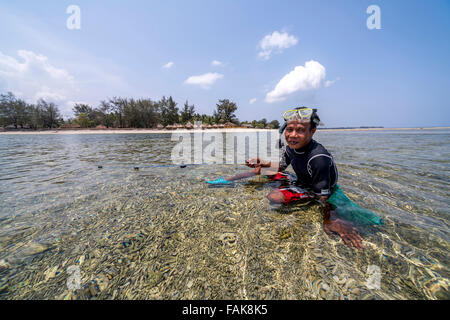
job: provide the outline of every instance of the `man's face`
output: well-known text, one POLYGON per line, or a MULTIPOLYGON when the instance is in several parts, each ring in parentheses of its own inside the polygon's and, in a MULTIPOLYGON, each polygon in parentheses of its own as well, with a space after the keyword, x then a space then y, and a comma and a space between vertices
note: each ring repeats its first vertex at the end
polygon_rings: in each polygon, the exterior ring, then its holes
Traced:
POLYGON ((317 128, 311 129, 311 122, 306 123, 293 120, 295 121, 290 121, 287 125, 285 132, 285 136, 288 146, 292 149, 298 149, 303 147, 307 145, 311 140, 317 128))

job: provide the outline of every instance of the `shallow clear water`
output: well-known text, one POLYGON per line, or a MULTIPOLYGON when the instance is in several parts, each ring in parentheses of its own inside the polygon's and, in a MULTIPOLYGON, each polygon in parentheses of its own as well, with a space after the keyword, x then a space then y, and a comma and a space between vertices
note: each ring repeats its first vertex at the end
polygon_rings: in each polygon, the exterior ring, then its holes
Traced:
POLYGON ((282 210, 273 210, 265 196, 277 185, 260 176, 237 182, 233 188, 208 188, 204 180, 249 171, 243 164, 219 165, 171 166, 170 156, 174 143, 168 134, 20 135, 0 135, 0 299, 290 299, 449 299, 449 250, 450 130, 404 130, 400 131, 355 131, 317 132, 314 137, 334 155, 339 172, 339 185, 354 202, 377 213, 387 222, 382 227, 357 227, 364 240, 364 251, 349 249, 337 235, 329 235, 323 231, 320 205, 291 206, 282 210), (72 291, 67 284, 73 275, 68 269, 74 265, 80 272, 81 290, 72 291))

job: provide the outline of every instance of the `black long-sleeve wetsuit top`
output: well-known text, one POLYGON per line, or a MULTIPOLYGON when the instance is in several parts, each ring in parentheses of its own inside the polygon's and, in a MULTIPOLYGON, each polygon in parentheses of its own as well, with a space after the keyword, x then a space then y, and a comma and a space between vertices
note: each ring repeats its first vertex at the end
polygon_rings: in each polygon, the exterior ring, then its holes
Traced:
POLYGON ((312 139, 305 147, 296 150, 292 149, 288 146, 283 146, 281 150, 280 171, 283 171, 291 164, 297 176, 297 180, 296 184, 304 188, 311 189, 316 195, 323 196, 330 195, 332 188, 336 185, 338 178, 338 172, 331 154, 319 143, 312 139))

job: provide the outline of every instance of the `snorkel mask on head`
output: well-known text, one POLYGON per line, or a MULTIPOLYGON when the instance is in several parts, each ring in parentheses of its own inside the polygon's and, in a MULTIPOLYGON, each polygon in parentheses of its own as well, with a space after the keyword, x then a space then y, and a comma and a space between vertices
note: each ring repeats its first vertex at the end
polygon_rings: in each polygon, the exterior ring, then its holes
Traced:
POLYGON ((285 122, 280 128, 279 133, 282 134, 286 127, 288 122, 293 121, 298 121, 307 123, 309 122, 314 123, 314 127, 320 124, 320 119, 317 114, 317 109, 308 108, 303 106, 304 107, 300 107, 293 109, 288 110, 283 113, 283 118, 285 122))

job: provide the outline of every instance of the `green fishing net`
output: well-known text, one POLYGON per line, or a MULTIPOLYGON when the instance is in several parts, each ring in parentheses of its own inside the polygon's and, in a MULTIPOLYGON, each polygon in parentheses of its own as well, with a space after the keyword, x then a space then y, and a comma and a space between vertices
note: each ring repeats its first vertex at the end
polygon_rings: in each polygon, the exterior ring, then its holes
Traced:
POLYGON ((330 203, 337 212, 339 216, 346 220, 365 225, 381 225, 385 221, 381 218, 371 211, 360 207, 348 198, 343 192, 338 185, 334 186, 332 194, 326 202, 330 203))

